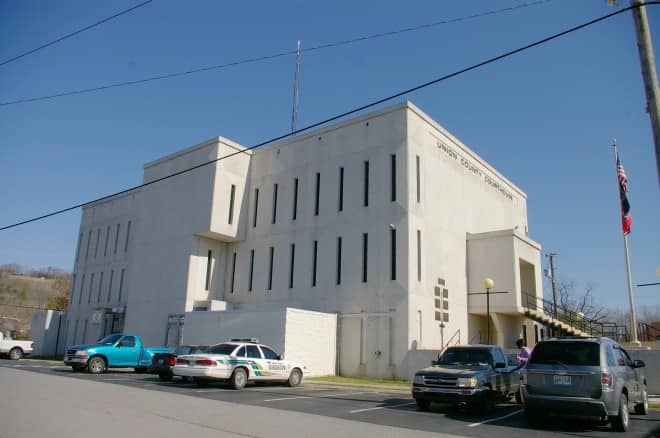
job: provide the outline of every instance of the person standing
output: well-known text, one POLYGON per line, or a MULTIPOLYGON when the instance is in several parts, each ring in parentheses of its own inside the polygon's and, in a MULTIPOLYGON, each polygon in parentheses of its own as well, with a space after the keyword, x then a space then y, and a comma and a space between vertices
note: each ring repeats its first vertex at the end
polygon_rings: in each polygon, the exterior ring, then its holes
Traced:
POLYGON ((525 345, 524 340, 521 338, 516 341, 516 344, 519 350, 520 350, 518 355, 519 367, 524 367, 527 363, 531 354, 531 350, 527 347, 525 345))

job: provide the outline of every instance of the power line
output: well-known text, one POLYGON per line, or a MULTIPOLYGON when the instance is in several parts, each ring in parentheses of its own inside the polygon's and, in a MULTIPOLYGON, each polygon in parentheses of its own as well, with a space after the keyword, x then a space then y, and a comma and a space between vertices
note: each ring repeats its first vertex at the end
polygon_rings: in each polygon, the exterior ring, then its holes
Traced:
MULTIPOLYGON (((62 92, 39 97, 28 98, 5 102, 0 102, 0 106, 6 106, 32 102, 88 93, 126 86, 140 84, 215 70, 218 70, 241 65, 269 60, 296 54, 299 52, 294 50, 240 60, 223 64, 160 75, 131 81, 126 81, 89 88, 62 92)), ((301 53, 310 52, 347 45, 368 40, 382 38, 429 28, 441 25, 470 20, 487 16, 500 14, 549 2, 554 0, 537 0, 532 2, 455 18, 392 31, 364 36, 352 39, 325 44, 301 50, 301 53)))
MULTIPOLYGON (((632 9, 644 6, 637 4, 619 10, 537 41, 462 69, 407 89, 340 114, 312 124, 293 132, 284 134, 244 149, 200 164, 122 191, 118 192, 40 216, 5 226, 1 227, 1 231, 40 220, 76 209, 93 203, 98 202, 142 188, 146 187, 159 182, 197 169, 234 156, 265 145, 345 117, 383 103, 460 75, 538 46, 576 31, 585 28, 632 9)), ((660 4, 660 0, 645 2, 647 6, 660 4)))
POLYGON ((125 10, 78 30, 63 36, 55 40, 11 58, 0 63, 0 67, 19 59, 33 53, 60 42, 71 37, 79 34, 125 14, 141 7, 153 1, 154 0, 149 0, 125 10))

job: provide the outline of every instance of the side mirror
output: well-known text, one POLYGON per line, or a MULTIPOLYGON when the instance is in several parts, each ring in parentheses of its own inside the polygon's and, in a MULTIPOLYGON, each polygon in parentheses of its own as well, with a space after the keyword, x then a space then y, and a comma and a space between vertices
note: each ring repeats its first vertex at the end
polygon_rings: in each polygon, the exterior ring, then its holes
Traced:
POLYGON ((506 368, 506 363, 504 362, 496 362, 494 366, 495 370, 496 369, 506 368))
POLYGON ((640 368, 645 367, 645 364, 643 360, 633 360, 631 366, 633 368, 640 368))

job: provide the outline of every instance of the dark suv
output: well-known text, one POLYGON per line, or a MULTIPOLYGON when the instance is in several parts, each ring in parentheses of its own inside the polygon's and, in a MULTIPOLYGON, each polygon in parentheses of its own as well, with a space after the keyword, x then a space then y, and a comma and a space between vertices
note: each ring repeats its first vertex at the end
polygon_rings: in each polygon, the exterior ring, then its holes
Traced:
POLYGON ((548 412, 572 416, 595 417, 610 421, 614 430, 625 431, 629 428, 629 410, 632 404, 637 414, 648 414, 648 399, 646 387, 646 379, 642 369, 645 365, 642 360, 632 360, 627 352, 617 343, 607 338, 552 338, 541 341, 535 346, 527 365, 522 374, 522 393, 526 415, 530 424, 535 425, 548 412))

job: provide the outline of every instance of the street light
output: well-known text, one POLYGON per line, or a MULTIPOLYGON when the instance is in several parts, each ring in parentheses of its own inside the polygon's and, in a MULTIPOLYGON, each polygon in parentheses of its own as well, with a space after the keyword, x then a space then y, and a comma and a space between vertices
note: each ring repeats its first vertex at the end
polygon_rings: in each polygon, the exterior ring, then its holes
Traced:
POLYGON ((486 291, 486 299, 487 321, 487 345, 490 345, 490 316, 489 303, 490 291, 494 286, 494 281, 490 278, 485 278, 483 284, 486 291))

